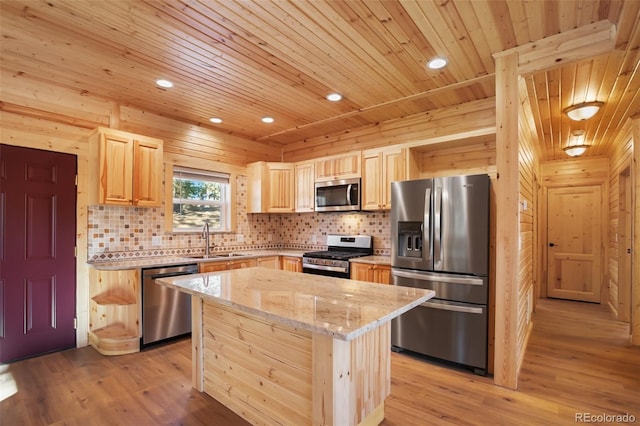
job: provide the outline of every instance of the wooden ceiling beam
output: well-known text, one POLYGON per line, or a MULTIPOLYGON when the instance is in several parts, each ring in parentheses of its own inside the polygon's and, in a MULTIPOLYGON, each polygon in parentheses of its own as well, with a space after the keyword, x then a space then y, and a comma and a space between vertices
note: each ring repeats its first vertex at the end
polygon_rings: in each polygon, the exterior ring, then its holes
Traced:
POLYGON ((571 62, 592 58, 599 55, 609 53, 615 49, 616 29, 615 25, 607 20, 603 20, 587 25, 533 42, 494 54, 494 58, 507 56, 513 53, 518 53, 518 71, 520 76, 563 66, 571 62))

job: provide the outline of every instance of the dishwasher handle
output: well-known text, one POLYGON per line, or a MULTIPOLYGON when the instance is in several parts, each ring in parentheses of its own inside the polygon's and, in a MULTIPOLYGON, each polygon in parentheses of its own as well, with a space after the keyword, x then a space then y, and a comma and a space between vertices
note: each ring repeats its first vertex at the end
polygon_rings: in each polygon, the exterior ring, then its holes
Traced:
POLYGON ((189 264, 187 265, 175 266, 145 269, 142 270, 143 279, 149 278, 152 279, 177 276, 184 275, 194 274, 199 272, 199 268, 197 264, 189 264))
POLYGON ((470 307, 455 305, 445 304, 430 302, 424 302, 420 305, 424 307, 456 312, 476 314, 482 314, 483 312, 482 308, 474 307, 470 307))
POLYGON ((197 269, 195 272, 177 272, 160 274, 148 275, 145 276, 155 280, 156 279, 168 277, 173 277, 185 275, 190 275, 196 273, 198 273, 197 269))

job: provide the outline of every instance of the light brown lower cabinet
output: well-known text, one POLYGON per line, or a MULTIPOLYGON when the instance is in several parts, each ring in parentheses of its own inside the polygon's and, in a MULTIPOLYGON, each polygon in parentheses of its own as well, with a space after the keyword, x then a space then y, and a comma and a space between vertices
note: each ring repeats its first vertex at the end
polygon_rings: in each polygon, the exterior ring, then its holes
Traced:
POLYGON ((218 261, 204 262, 200 263, 199 268, 199 273, 212 272, 226 270, 238 269, 252 267, 257 266, 257 261, 254 257, 249 259, 242 259, 222 261, 218 261))
POLYGON ((373 282, 383 284, 391 284, 391 268, 389 265, 385 265, 353 262, 350 265, 351 272, 350 273, 350 278, 354 280, 373 282))
POLYGON ((293 256, 281 256, 281 262, 280 269, 287 271, 302 272, 302 258, 293 256))
POLYGON ((302 260, 300 257, 290 256, 265 256, 265 257, 219 261, 201 262, 199 268, 199 273, 211 272, 260 266, 275 269, 279 269, 296 272, 302 272, 302 260))
POLYGON ((257 259, 257 266, 262 267, 274 269, 280 269, 280 257, 278 256, 268 256, 266 257, 261 257, 257 259))

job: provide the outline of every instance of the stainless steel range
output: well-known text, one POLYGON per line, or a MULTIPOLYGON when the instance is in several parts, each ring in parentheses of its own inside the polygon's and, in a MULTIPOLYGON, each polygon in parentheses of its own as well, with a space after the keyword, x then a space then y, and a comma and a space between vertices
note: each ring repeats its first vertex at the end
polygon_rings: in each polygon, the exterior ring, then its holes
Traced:
POLYGON ((359 235, 352 236, 344 235, 328 234, 327 241, 328 250, 324 251, 309 252, 304 254, 302 260, 303 272, 312 274, 345 278, 350 278, 350 268, 349 259, 371 255, 373 254, 373 241, 371 236, 359 235))

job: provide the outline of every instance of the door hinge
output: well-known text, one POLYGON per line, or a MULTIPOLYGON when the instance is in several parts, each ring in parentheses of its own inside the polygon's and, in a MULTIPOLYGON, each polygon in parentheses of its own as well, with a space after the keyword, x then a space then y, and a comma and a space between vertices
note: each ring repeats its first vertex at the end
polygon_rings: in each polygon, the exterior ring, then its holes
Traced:
POLYGON ((78 251, 77 246, 74 246, 74 257, 78 258, 77 257, 78 255, 78 251))
POLYGON ((76 173, 75 178, 75 185, 78 186, 78 176, 76 173))
POLYGON ((77 330, 77 318, 74 318, 73 322, 73 326, 74 330, 77 330))

